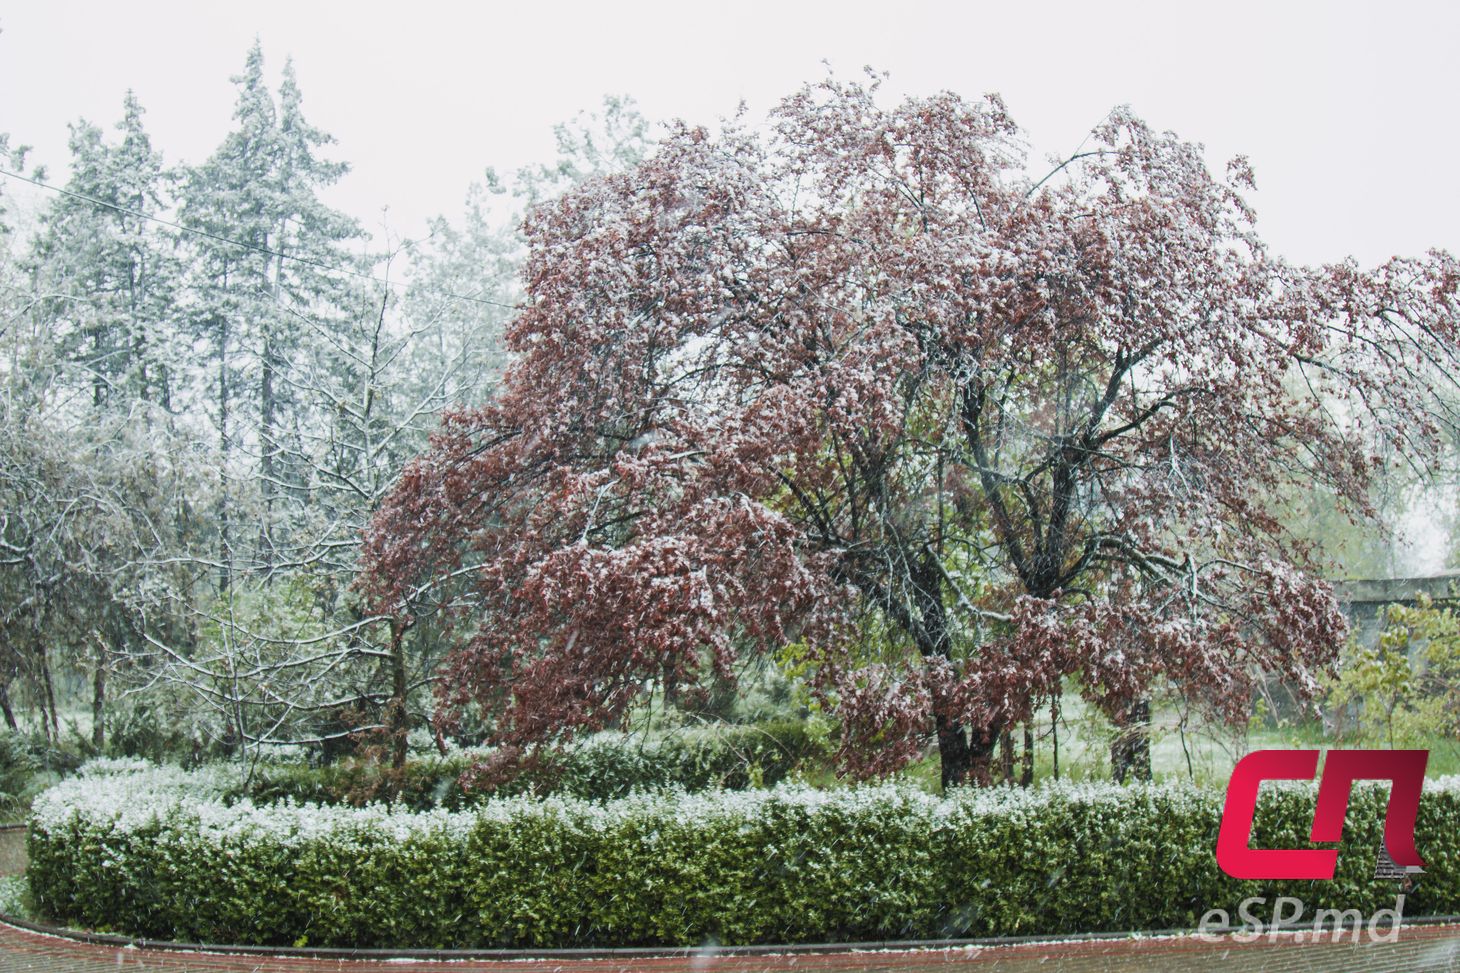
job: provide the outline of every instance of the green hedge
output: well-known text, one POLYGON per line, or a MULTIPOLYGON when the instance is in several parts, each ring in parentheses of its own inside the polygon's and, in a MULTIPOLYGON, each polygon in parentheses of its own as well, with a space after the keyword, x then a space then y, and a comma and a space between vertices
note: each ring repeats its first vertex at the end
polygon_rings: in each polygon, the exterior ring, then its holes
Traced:
MULTIPOLYGON (((680 945, 1036 934, 1194 927, 1208 908, 1234 909, 1248 895, 1298 895, 1310 907, 1375 909, 1392 906, 1396 885, 1370 878, 1382 830, 1384 791, 1364 786, 1355 793, 1338 876, 1334 882, 1239 883, 1220 874, 1213 856, 1222 795, 1185 787, 1089 785, 959 792, 944 799, 894 784, 825 792, 796 787, 729 793, 639 795, 605 804, 566 798, 493 800, 467 812, 224 803, 221 771, 90 769, 40 796, 31 826, 29 880, 37 908, 63 922, 154 937, 236 943, 419 947, 680 945)), ((1431 865, 1405 913, 1460 913, 1460 783, 1432 782, 1424 797, 1417 843, 1431 865)), ((1281 786, 1265 793, 1257 815, 1260 841, 1300 843, 1312 820, 1313 789, 1281 786)))
POLYGON ((602 732, 560 753, 547 754, 543 761, 508 785, 489 790, 464 791, 460 779, 480 755, 467 750, 446 756, 411 760, 400 772, 359 761, 316 767, 293 764, 261 766, 227 797, 250 797, 256 804, 284 800, 358 806, 383 801, 421 810, 436 807, 462 809, 492 797, 552 793, 604 801, 655 788, 675 788, 689 791, 772 786, 799 768, 826 764, 831 754, 824 734, 807 721, 788 720, 754 724, 716 724, 647 736, 602 732))

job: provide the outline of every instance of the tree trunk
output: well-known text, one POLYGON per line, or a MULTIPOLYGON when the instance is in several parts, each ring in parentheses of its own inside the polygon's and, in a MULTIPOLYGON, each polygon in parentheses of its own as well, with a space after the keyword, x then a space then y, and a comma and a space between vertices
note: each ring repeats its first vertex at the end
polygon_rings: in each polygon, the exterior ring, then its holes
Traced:
POLYGON ((442 729, 434 715, 428 718, 428 722, 432 731, 433 738, 439 754, 443 758, 448 756, 449 750, 442 729))
POLYGON ((92 724, 92 744, 99 752, 104 746, 105 739, 104 722, 105 698, 105 671, 106 659, 104 643, 99 638, 93 679, 92 724))
POLYGON ((404 645, 406 626, 394 620, 391 624, 391 652, 392 697, 390 702, 388 723, 392 747, 391 768, 398 770, 404 767, 408 753, 408 738, 409 724, 407 710, 407 669, 404 645))
POLYGON ((974 764, 967 731, 960 725, 939 716, 935 718, 941 771, 941 785, 945 792, 952 787, 969 783, 974 764))
POLYGON ((1011 786, 1014 782, 1014 770, 1015 760, 1013 734, 1013 729, 1010 728, 999 735, 1001 780, 1006 784, 1011 786))
POLYGON ((1149 699, 1144 697, 1134 701, 1117 716, 1116 722, 1119 732, 1111 746, 1112 777, 1118 782, 1123 783, 1132 775, 1138 780, 1150 781, 1151 777, 1150 747, 1149 740, 1150 706, 1149 699))
POLYGON ((993 755, 998 743, 1002 730, 998 728, 989 728, 981 735, 975 732, 970 734, 971 768, 968 782, 983 786, 992 786, 994 779, 993 755))
POLYGON ((273 564, 271 523, 276 491, 276 401, 274 385, 275 355, 272 335, 265 337, 263 346, 259 389, 261 465, 259 482, 263 509, 258 538, 259 560, 266 568, 273 564))
POLYGON ((1052 765, 1053 777, 1057 782, 1060 778, 1058 725, 1060 717, 1060 697, 1056 694, 1051 697, 1051 728, 1052 750, 1052 765))
POLYGON ((993 779, 992 757, 1000 736, 999 731, 990 731, 983 737, 939 716, 936 721, 941 771, 941 783, 945 791, 950 787, 962 785, 989 786, 993 779))
POLYGON ((38 659, 43 693, 42 720, 48 741, 55 743, 59 740, 59 727, 54 686, 48 655, 43 642, 39 642, 38 659))
POLYGON ((1020 783, 1025 788, 1032 786, 1034 777, 1034 740, 1031 726, 1026 723, 1023 730, 1023 741, 1022 764, 1020 783))
MULTIPOLYGON (((1000 727, 983 728, 982 732, 946 715, 941 700, 934 698, 933 703, 941 769, 941 782, 944 789, 961 785, 988 786, 992 781, 991 756, 1000 735, 1000 727)), ((949 660, 952 648, 945 607, 940 599, 941 573, 935 564, 923 564, 914 575, 912 588, 918 603, 919 625, 895 603, 888 601, 890 613, 914 639, 924 660, 949 660)))
POLYGON ((230 528, 231 504, 229 482, 230 439, 229 435, 230 397, 228 366, 228 351, 229 331, 227 315, 221 315, 216 320, 218 330, 219 352, 217 381, 220 458, 220 488, 217 500, 217 513, 219 548, 219 568, 218 591, 225 596, 231 588, 231 566, 232 562, 230 528))
POLYGON ((10 678, 0 679, 0 710, 3 714, 6 725, 11 731, 18 732, 19 728, 13 709, 8 690, 10 683, 10 678))
MULTIPOLYGON (((909 579, 911 592, 916 604, 916 614, 875 580, 859 582, 866 594, 886 611, 888 617, 912 639, 926 664, 945 663, 951 658, 952 643, 945 607, 941 600, 942 570, 937 562, 925 562, 915 566, 909 579)), ((1000 726, 974 728, 948 715, 942 699, 935 695, 932 703, 940 762, 940 776, 943 789, 968 784, 987 786, 992 782, 991 756, 1002 731, 1000 726)))
MULTIPOLYGON (((272 520, 282 472, 277 465, 280 412, 276 379, 284 364, 276 315, 282 305, 283 256, 275 256, 265 260, 263 275, 269 285, 271 305, 265 313, 259 391, 261 468, 260 486, 262 495, 263 511, 259 544, 263 566, 268 567, 274 563, 272 520)), ((274 234, 275 245, 281 255, 286 251, 286 226, 280 226, 274 234)))

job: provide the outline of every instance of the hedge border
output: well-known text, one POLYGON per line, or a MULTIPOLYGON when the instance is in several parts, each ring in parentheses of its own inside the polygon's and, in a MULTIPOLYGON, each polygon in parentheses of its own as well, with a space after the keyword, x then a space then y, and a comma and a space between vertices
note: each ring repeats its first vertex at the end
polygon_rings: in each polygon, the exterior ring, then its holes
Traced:
MULTIPOLYGON (((54 794, 55 808, 46 808, 57 816, 50 826, 32 827, 30 852, 48 848, 47 836, 61 838, 60 855, 47 854, 29 863, 32 889, 48 904, 58 904, 62 907, 47 915, 47 919, 109 931, 120 925, 120 935, 136 937, 139 942, 183 942, 185 945, 199 945, 201 941, 268 944, 269 950, 344 950, 344 956, 401 955, 395 952, 400 947, 415 947, 403 955, 433 955, 422 949, 440 950, 442 956, 501 956, 563 955, 565 957, 595 956, 690 956, 707 952, 702 943, 720 939, 735 945, 713 944, 713 951, 730 955, 754 947, 754 952, 787 952, 790 943, 833 949, 945 949, 1021 942, 1046 942, 1077 936, 1122 939, 1132 935, 1132 930, 1143 930, 1147 936, 1180 935, 1194 931, 1199 916, 1212 905, 1235 911, 1238 900, 1257 894, 1298 894, 1309 900, 1309 894, 1319 894, 1311 906, 1330 909, 1358 907, 1364 912, 1385 907, 1382 893, 1375 899, 1367 869, 1374 866, 1350 855, 1343 858, 1338 880, 1321 894, 1316 889, 1285 887, 1291 883, 1269 883, 1260 887, 1250 883, 1233 884, 1231 880, 1220 880, 1222 885, 1233 885, 1222 889, 1205 887, 1208 883, 1206 871, 1214 870, 1208 840, 1215 840, 1215 832, 1204 838, 1202 832, 1216 827, 1207 796, 1184 788, 1148 789, 1149 793, 1134 796, 1135 801, 1123 809, 1130 797, 1123 789, 1068 787, 1068 793, 991 795, 959 792, 959 803, 970 802, 950 816, 947 809, 923 806, 944 800, 896 788, 878 788, 865 795, 826 795, 800 787, 759 796, 726 794, 731 803, 723 807, 723 822, 717 795, 646 795, 621 805, 618 801, 607 806, 577 800, 556 801, 555 813, 542 816, 534 800, 512 799, 506 806, 498 806, 490 821, 482 819, 455 835, 458 813, 441 812, 449 831, 438 832, 439 821, 428 821, 426 828, 413 818, 395 822, 403 831, 391 827, 392 813, 376 807, 366 818, 386 815, 381 829, 382 821, 363 820, 365 827, 355 836, 352 822, 358 812, 336 808, 346 826, 341 832, 348 839, 337 844, 332 836, 338 829, 334 823, 325 820, 316 836, 313 827, 298 831, 303 820, 313 823, 304 813, 308 806, 283 807, 274 813, 270 808, 259 808, 265 824, 264 839, 256 843, 260 858, 249 847, 247 839, 240 846, 238 879, 241 893, 221 897, 218 915, 204 916, 201 921, 190 912, 188 921, 169 920, 167 907, 177 906, 176 895, 163 894, 178 891, 165 882, 155 904, 150 896, 138 898, 126 921, 120 912, 114 914, 107 890, 128 874, 107 871, 110 858, 102 862, 89 887, 84 879, 94 871, 85 861, 72 860, 98 837, 86 835, 103 823, 100 819, 87 824, 87 817, 99 814, 108 819, 114 812, 108 808, 117 800, 132 801, 128 788, 142 785, 158 792, 158 799, 167 805, 176 800, 183 805, 196 801, 190 793, 167 796, 174 786, 194 784, 192 774, 171 770, 152 782, 117 780, 118 791, 89 794, 87 788, 77 788, 75 794, 54 794), (470 935, 457 935, 451 929, 442 932, 441 921, 450 922, 451 912, 421 911, 424 903, 415 902, 415 911, 405 910, 409 921, 377 922, 367 907, 340 911, 333 926, 320 925, 318 935, 311 919, 301 925, 290 909, 315 908, 322 893, 326 904, 332 907, 340 896, 326 881, 321 894, 306 871, 300 885, 283 876, 286 885, 275 891, 283 891, 287 901, 280 901, 276 922, 262 935, 254 928, 261 920, 251 911, 242 919, 229 912, 264 886, 250 888, 249 883, 258 884, 254 872, 266 879, 264 885, 274 887, 278 883, 269 878, 278 863, 272 860, 287 842, 273 849, 270 831, 287 837, 298 833, 305 849, 321 837, 320 848, 327 854, 320 860, 327 866, 340 864, 327 859, 343 854, 353 863, 349 855, 362 848, 373 855, 373 847, 409 840, 418 828, 423 846, 414 850, 431 852, 433 842, 441 842, 437 851, 453 852, 450 846, 461 841, 474 842, 485 824, 484 841, 503 844, 501 848, 486 848, 482 861, 489 863, 498 858, 509 863, 503 867, 508 874, 519 868, 514 857, 523 854, 522 846, 531 851, 541 830, 550 859, 565 839, 576 839, 580 831, 591 840, 585 845, 589 853, 594 849, 588 845, 604 844, 602 866, 617 874, 610 866, 623 866, 630 877, 638 876, 649 892, 644 916, 626 912, 624 919, 612 912, 598 913, 582 905, 582 916, 573 911, 580 906, 574 896, 562 915, 550 914, 541 928, 533 927, 524 935, 514 923, 521 917, 490 909, 482 914, 480 930, 468 930, 470 935), (657 840, 663 827, 670 843, 697 837, 696 828, 702 828, 713 839, 718 828, 732 837, 729 843, 710 841, 706 846, 714 852, 701 867, 697 860, 684 872, 693 879, 698 868, 717 880, 724 873, 725 901, 743 899, 748 894, 748 905, 757 906, 758 887, 754 883, 741 890, 745 878, 739 874, 736 842, 756 841, 755 829, 746 830, 745 822, 756 821, 771 830, 762 839, 777 839, 768 847, 782 857, 796 853, 796 862, 806 853, 789 840, 783 844, 774 831, 804 816, 808 820, 797 825, 801 842, 820 848, 818 834, 826 829, 847 826, 842 817, 855 822, 865 812, 868 827, 852 829, 863 838, 885 829, 895 846, 900 840, 916 850, 918 837, 910 831, 907 835, 900 811, 919 812, 906 819, 932 826, 940 844, 960 829, 969 829, 965 837, 973 842, 967 846, 974 858, 989 857, 968 876, 954 876, 946 890, 935 879, 936 868, 922 885, 914 883, 907 887, 918 894, 933 894, 933 902, 965 903, 962 911, 977 916, 982 908, 991 919, 982 922, 963 922, 961 930, 953 922, 936 922, 941 912, 933 914, 933 922, 926 922, 918 911, 927 912, 918 898, 907 905, 901 899, 890 899, 892 908, 904 908, 915 920, 842 923, 840 913, 850 908, 855 910, 859 896, 867 891, 854 881, 845 902, 838 891, 830 897, 836 900, 824 911, 813 909, 794 922, 775 919, 776 897, 794 899, 827 894, 827 883, 840 888, 837 869, 845 866, 867 867, 865 841, 853 841, 849 845, 838 840, 830 845, 842 845, 841 859, 828 862, 834 867, 811 869, 803 888, 791 882, 788 893, 780 885, 786 885, 785 877, 769 871, 770 879, 753 876, 771 890, 771 895, 760 895, 765 902, 759 904, 770 919, 759 921, 753 908, 742 928, 725 928, 701 923, 701 917, 691 912, 667 914, 667 922, 656 913, 666 882, 659 880, 652 867, 643 869, 644 875, 638 875, 635 857, 641 831, 657 840), (1194 867, 1200 879, 1192 889, 1207 893, 1188 902, 1183 893, 1173 899, 1171 883, 1181 878, 1177 871, 1161 872, 1157 879, 1138 871, 1129 873, 1120 855, 1112 855, 1111 848, 1125 848, 1129 853, 1139 853, 1143 843, 1120 845, 1131 823, 1137 824, 1155 810, 1179 820, 1170 840, 1189 847, 1171 863, 1190 871, 1194 867), (998 877, 1005 852, 1021 846, 1001 833, 1012 827, 1022 835, 1026 817, 1038 823, 1041 840, 1027 850, 1030 855, 1040 855, 1039 845, 1048 846, 1054 836, 1056 845, 1082 862, 1089 859, 1115 876, 1100 885, 1102 909, 1087 913, 1078 897, 1088 893, 1087 882, 1077 874, 1074 880, 1064 882, 1060 894, 1046 900, 1042 891, 1072 866, 1058 855, 1034 869, 1018 868, 989 893, 990 881, 998 877), (991 908, 984 899, 999 907, 1002 902, 1019 902, 1031 881, 1043 912, 1012 912, 1012 920, 991 908), (672 831, 687 820, 700 821, 695 811, 713 811, 707 824, 684 827, 685 835, 672 831), (1083 833, 1103 835, 1103 845, 1089 849, 1083 833), (1138 909, 1124 902, 1135 888, 1144 900, 1138 909), (548 923, 577 922, 564 936, 548 923), (522 804, 529 812, 519 819, 511 805, 522 804), (987 875, 976 889, 964 890, 969 881, 987 875), (1067 910, 1061 904, 1072 895, 1079 901, 1067 910), (954 828, 944 834, 941 823, 947 818, 954 828), (1135 815, 1108 816, 1113 811, 1134 811, 1135 815), (64 903, 81 902, 81 908, 68 909, 64 903), (301 930, 317 941, 309 946, 301 930), (1205 850, 1198 855, 1192 836, 1205 850), (728 867, 715 858, 724 856, 731 863, 728 867), (738 817, 744 817, 741 828, 733 827, 738 817), (79 882, 83 891, 78 892, 69 887, 79 882), (534 827, 538 816, 546 827, 534 827), (160 919, 149 912, 161 908, 160 919), (692 802, 687 810, 678 800, 692 802), (62 825, 64 832, 54 832, 55 825, 62 825), (981 821, 988 821, 987 834, 981 821), (50 890, 47 895, 36 883, 50 890), (993 848, 993 858, 984 853, 993 848), (688 809, 692 818, 683 817, 688 809), (955 896, 968 894, 967 900, 955 896)), ((150 852, 146 852, 149 829, 157 827, 160 820, 148 808, 130 805, 136 821, 116 821, 102 831, 115 832, 126 839, 117 852, 125 862, 129 853, 143 856, 137 859, 145 867, 131 878, 134 882, 149 877, 150 852), (136 840, 143 840, 137 848, 129 848, 136 840)), ((1305 831, 1311 822, 1311 809, 1304 807, 1303 788, 1283 787, 1281 791, 1293 792, 1271 806, 1271 814, 1259 814, 1278 830, 1266 836, 1279 840, 1288 830, 1305 831)), ((1410 923, 1428 912, 1432 922, 1454 912, 1457 898, 1453 873, 1447 879, 1442 869, 1437 876, 1442 880, 1423 898, 1414 895, 1411 907, 1420 906, 1407 919, 1410 923)), ((1452 779, 1434 795, 1439 803, 1430 802, 1433 814, 1428 831, 1436 827, 1452 828, 1460 815, 1460 779, 1452 779)), ((400 866, 412 866, 418 856, 409 847, 396 859, 391 854, 370 866, 381 873, 360 872, 361 887, 387 889, 381 882, 395 882, 400 866)), ((217 827, 205 828, 198 835, 201 838, 216 829, 219 835, 249 839, 251 806, 239 809, 240 817, 220 804, 221 817, 212 823, 217 827)), ((213 867, 206 840, 196 849, 188 842, 177 845, 184 853, 179 864, 181 879, 197 867, 213 867), (195 852, 204 851, 203 866, 198 865, 195 852)), ((1375 806, 1363 815, 1364 825, 1345 838, 1360 838, 1361 844, 1377 844, 1381 840, 1378 828, 1383 813, 1375 814, 1375 806)), ((1435 854, 1460 862, 1460 831, 1450 831, 1445 841, 1436 838, 1435 854)), ((516 909, 534 922, 544 921, 532 908, 540 908, 532 894, 516 909)), ((504 880, 502 874, 471 886, 472 896, 492 895, 491 883, 504 880)), ((161 770, 162 768, 116 768, 124 779, 138 770, 161 770)), ((448 893, 457 888, 456 876, 449 876, 442 888, 448 893)), ((589 887, 598 878, 590 866, 582 877, 589 887)), ((524 879, 533 893, 544 891, 531 886, 532 868, 527 866, 524 879)), ((1380 794, 1365 792, 1364 804, 1373 805, 1380 794)), ((555 877, 545 888, 545 895, 561 884, 555 877)), ((949 865, 971 867, 963 861, 949 858, 949 865)), ((1099 879, 1100 868, 1087 877, 1091 881, 1099 879)), ((890 855, 893 866, 903 859, 894 854, 890 855)), ((199 809, 211 806, 211 801, 199 801, 199 809)), ((47 816, 37 808, 37 817, 43 823, 47 816)), ((107 835, 100 835, 103 847, 109 843, 107 835)), ((893 882, 892 895, 902 889, 893 882)), ((173 821, 174 831, 184 823, 173 821)), ((925 866, 927 862, 914 860, 915 865, 925 866)), ((590 853, 588 861, 600 861, 590 853)), ((385 905, 394 901, 388 894, 385 905)), ((351 873, 351 865, 342 874, 351 873)), ((185 894, 188 886, 179 886, 185 894)))

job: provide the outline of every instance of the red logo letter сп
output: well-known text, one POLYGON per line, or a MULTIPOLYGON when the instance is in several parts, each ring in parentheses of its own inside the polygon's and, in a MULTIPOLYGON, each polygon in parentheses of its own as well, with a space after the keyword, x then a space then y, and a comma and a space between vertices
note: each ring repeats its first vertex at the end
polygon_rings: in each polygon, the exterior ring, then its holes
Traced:
MULTIPOLYGON (((1332 879, 1337 865, 1338 849, 1254 849, 1249 846, 1258 792, 1263 780, 1312 780, 1317 770, 1319 750, 1261 750, 1248 754, 1235 766, 1229 783, 1216 850, 1217 863, 1226 874, 1239 879, 1332 879)), ((1384 842, 1390 856, 1398 866, 1424 866, 1415 846, 1414 831, 1428 754, 1427 750, 1329 750, 1320 787, 1310 839, 1315 842, 1339 842, 1352 786, 1355 780, 1387 780, 1392 784, 1385 817, 1384 842)))

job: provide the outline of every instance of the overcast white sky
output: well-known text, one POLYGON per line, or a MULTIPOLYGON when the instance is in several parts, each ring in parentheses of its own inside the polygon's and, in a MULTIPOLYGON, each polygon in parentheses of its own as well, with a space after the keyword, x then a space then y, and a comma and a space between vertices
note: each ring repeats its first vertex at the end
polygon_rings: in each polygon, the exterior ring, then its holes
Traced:
MULTIPOLYGON (((552 156, 551 126, 613 93, 631 93, 649 118, 713 122, 745 99, 755 113, 824 72, 823 59, 844 75, 868 65, 891 72, 890 92, 1001 92, 1039 154, 1071 151, 1115 104, 1128 103, 1154 124, 1206 144, 1214 167, 1239 151, 1251 157, 1258 176, 1259 228, 1281 253, 1309 263, 1355 256, 1366 264, 1438 245, 1460 253, 1460 191, 1457 187, 1460 4, 1448 3, 987 3, 877 2, 602 3, 278 2, 92 2, 9 0, 0 11, 0 131, 35 147, 33 159, 63 179, 68 121, 83 117, 110 127, 128 86, 139 94, 155 141, 173 163, 202 161, 230 127, 236 74, 255 35, 262 39, 273 81, 286 56, 294 57, 309 117, 340 140, 334 155, 354 168, 330 198, 376 230, 384 206, 396 234, 420 235, 428 216, 459 213, 467 185, 489 165, 505 171, 552 156)), ((1437 569, 1444 539, 1426 510, 1412 514, 1407 559, 1416 568, 1437 569)), ((42 191, 5 186, 15 203, 37 205, 42 191)))
POLYGON ((551 157, 551 124, 598 103, 604 93, 632 93, 648 117, 713 122, 745 99, 759 112, 801 83, 822 76, 824 58, 845 75, 867 64, 892 72, 892 91, 1001 92, 1040 153, 1069 151, 1114 104, 1127 103, 1157 125, 1206 144, 1214 166, 1238 151, 1250 155, 1258 174, 1260 227, 1281 252, 1305 262, 1355 256, 1366 263, 1439 245, 1460 252, 1460 195, 1453 173, 1460 151, 1455 97, 1460 93, 1460 3, 891 3, 514 3, 509 5, 415 2, 77 2, 9 0, 0 11, 0 130, 36 148, 33 158, 63 175, 67 121, 82 117, 110 126, 128 86, 139 93, 152 134, 171 162, 203 160, 230 127, 234 74, 255 34, 262 39, 273 79, 287 54, 294 57, 310 118, 339 139, 336 156, 354 167, 331 199, 375 227, 386 205, 395 231, 415 236, 432 213, 458 213, 466 186, 489 164, 504 170, 551 157))

